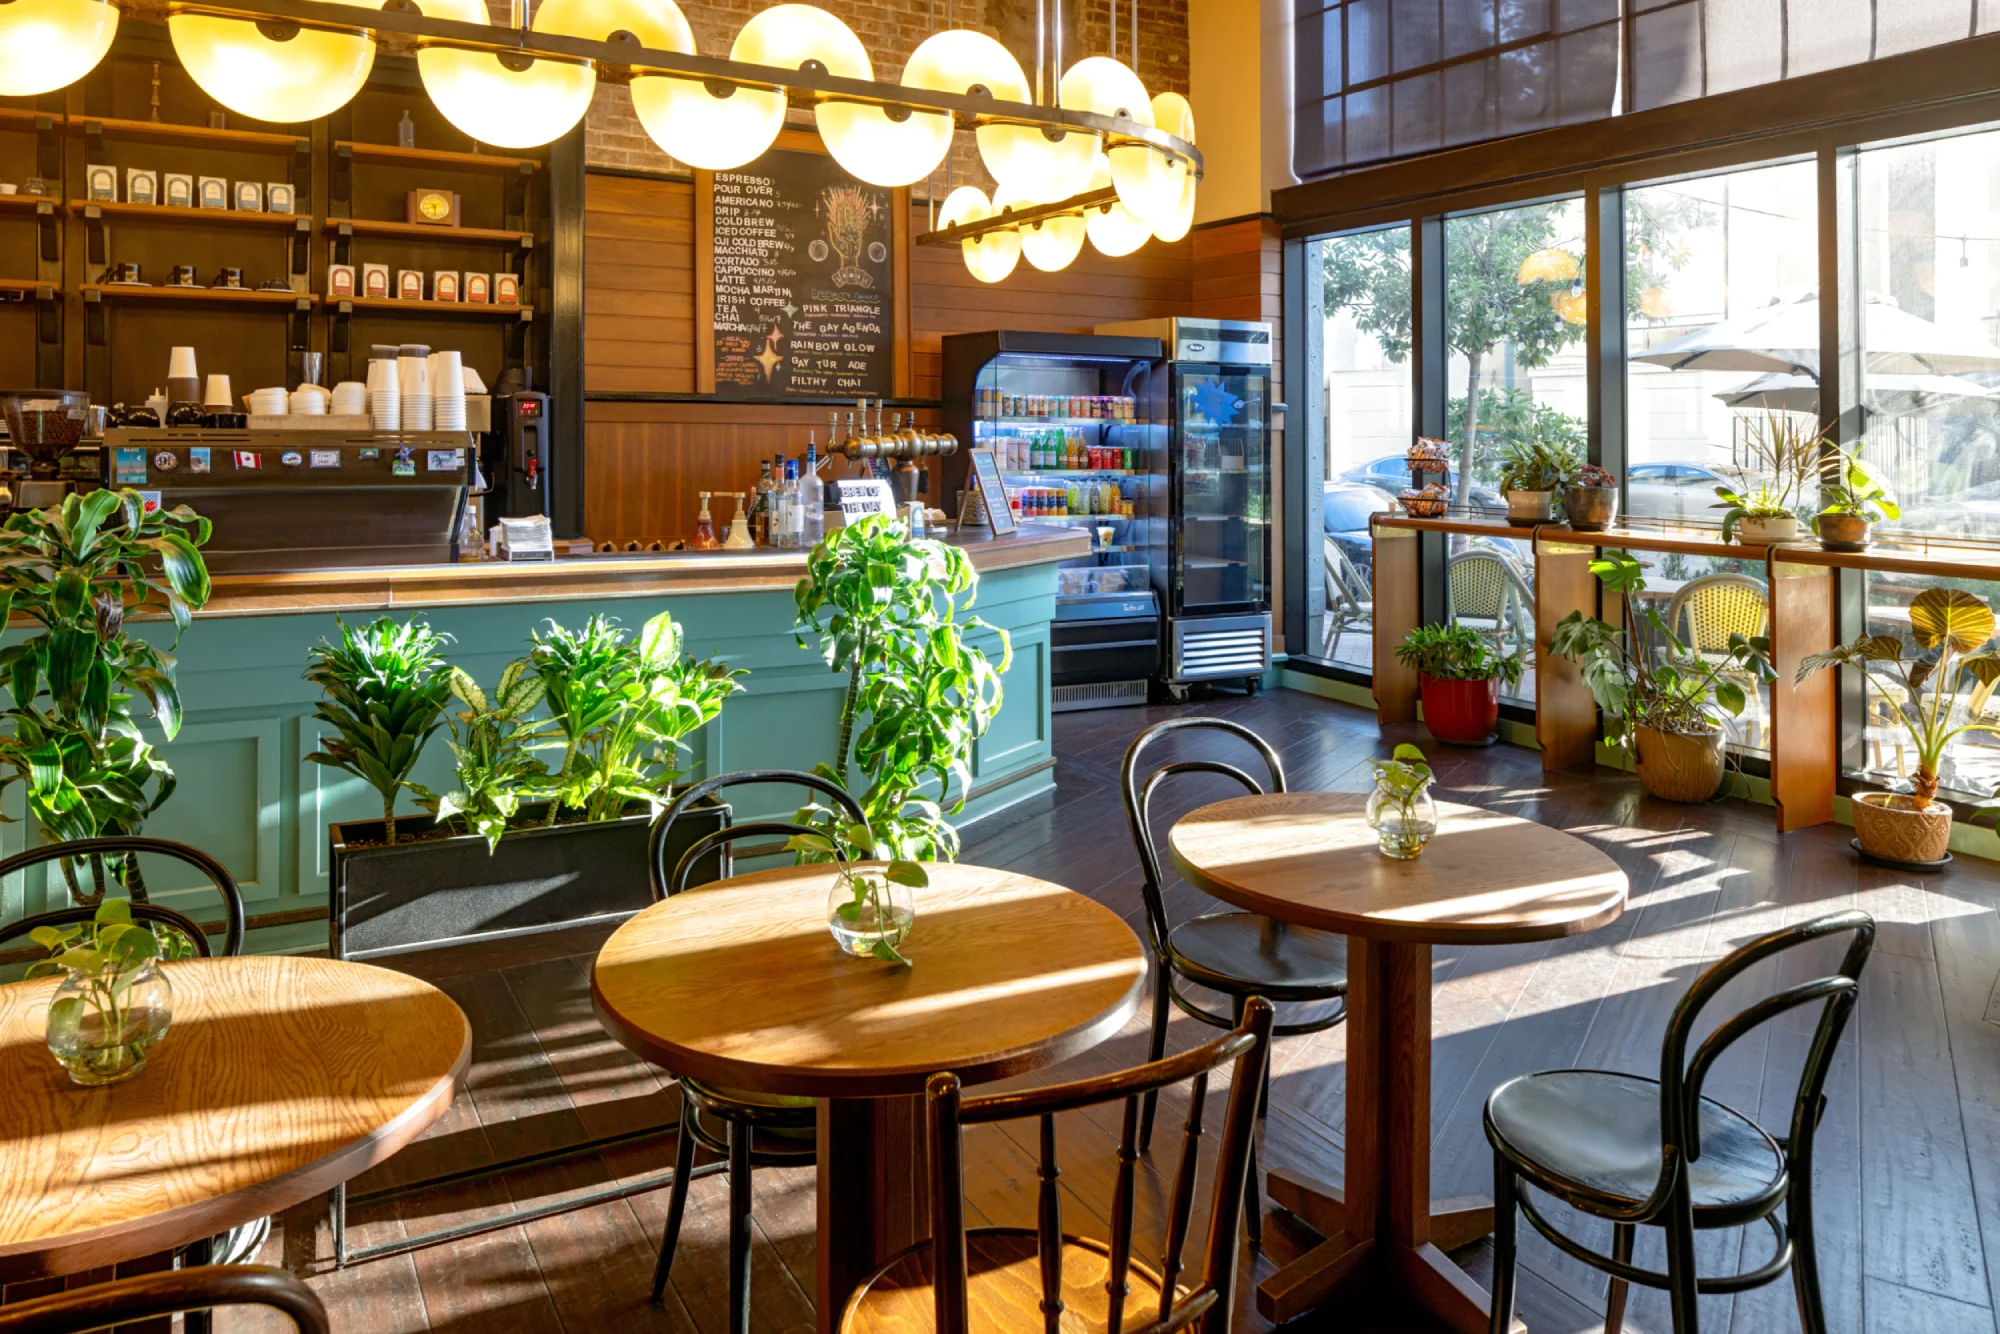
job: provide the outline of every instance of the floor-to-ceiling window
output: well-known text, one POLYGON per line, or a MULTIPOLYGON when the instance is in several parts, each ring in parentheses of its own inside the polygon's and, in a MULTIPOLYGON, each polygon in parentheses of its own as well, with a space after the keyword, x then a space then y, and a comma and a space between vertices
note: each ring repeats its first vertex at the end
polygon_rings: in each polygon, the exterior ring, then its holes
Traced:
POLYGON ((1308 656, 1366 673, 1372 666, 1372 551, 1370 515, 1393 508, 1392 499, 1411 481, 1404 456, 1412 437, 1411 285, 1409 228, 1395 227, 1309 242, 1306 260, 1320 281, 1323 296, 1314 315, 1323 322, 1320 363, 1323 455, 1320 570, 1325 609, 1307 643, 1308 656))

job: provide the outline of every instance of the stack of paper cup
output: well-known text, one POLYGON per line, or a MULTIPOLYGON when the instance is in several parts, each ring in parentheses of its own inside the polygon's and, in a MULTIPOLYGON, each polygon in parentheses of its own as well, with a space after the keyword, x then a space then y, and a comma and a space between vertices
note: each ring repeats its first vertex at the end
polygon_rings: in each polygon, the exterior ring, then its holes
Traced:
POLYGON ((374 429, 381 431, 401 430, 401 404, 397 362, 386 359, 376 359, 369 362, 366 394, 368 409, 374 429))
POLYGON ((346 416, 366 414, 369 409, 368 387, 362 382, 344 381, 336 385, 332 391, 331 410, 334 415, 346 416))
POLYGON ((307 416, 322 416, 326 414, 329 397, 328 390, 307 381, 291 394, 289 402, 292 415, 307 416))
POLYGON ((433 429, 433 409, 428 360, 429 350, 426 345, 406 344, 400 347, 396 363, 402 406, 403 428, 412 431, 427 431, 433 429))
POLYGON ((170 402, 198 402, 200 391, 194 348, 182 346, 171 348, 168 375, 168 398, 170 402))
POLYGON ((246 396, 246 404, 249 414, 261 416, 287 416, 289 405, 287 395, 282 386, 256 390, 246 396))
POLYGON ((429 370, 433 410, 433 428, 442 431, 463 431, 466 427, 465 378, 461 354, 455 350, 431 352, 429 370))

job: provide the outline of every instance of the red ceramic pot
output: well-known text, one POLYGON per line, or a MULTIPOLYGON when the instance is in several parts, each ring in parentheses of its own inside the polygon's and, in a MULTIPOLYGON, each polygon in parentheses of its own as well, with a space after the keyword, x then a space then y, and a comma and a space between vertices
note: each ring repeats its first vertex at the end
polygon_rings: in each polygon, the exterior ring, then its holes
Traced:
POLYGON ((1420 679, 1420 690, 1425 723, 1434 737, 1441 742, 1468 745, 1486 745, 1496 733, 1499 711, 1499 679, 1463 680, 1439 678, 1423 675, 1420 679))

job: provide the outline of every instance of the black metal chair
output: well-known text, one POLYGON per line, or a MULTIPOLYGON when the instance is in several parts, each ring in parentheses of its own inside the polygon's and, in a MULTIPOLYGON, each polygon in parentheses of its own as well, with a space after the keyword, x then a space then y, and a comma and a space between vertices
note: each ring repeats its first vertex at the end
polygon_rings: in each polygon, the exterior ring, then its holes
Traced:
POLYGON ((925 1305, 931 1308, 936 1334, 967 1334, 975 1306, 983 1328, 1099 1329, 1116 1334, 1165 1334, 1202 1325, 1215 1330, 1228 1328, 1236 1269, 1237 1226, 1272 1027, 1271 1005, 1257 997, 1245 1002, 1243 1025, 1201 1046, 1164 1060, 1088 1079, 1021 1092, 964 1098, 956 1075, 941 1072, 928 1080, 933 1240, 925 1240, 893 1257, 855 1292, 842 1316, 842 1334, 920 1329, 925 1305), (1040 1121, 1037 1228, 965 1227, 961 1127, 1031 1117, 1040 1121), (1107 1241, 1079 1238, 1063 1230, 1055 1115, 1115 1101, 1125 1104, 1107 1241), (1188 1084, 1188 1115, 1174 1180, 1161 1266, 1156 1270, 1133 1258, 1134 1202, 1140 1099, 1181 1082, 1188 1084), (1235 1062, 1214 1174, 1203 1272, 1198 1283, 1182 1286, 1183 1256, 1191 1221, 1208 1080, 1212 1072, 1235 1062), (1026 1281, 1029 1265, 1039 1277, 1038 1292, 1026 1281))
POLYGON ((1760 937, 1705 970, 1679 1002, 1665 1031, 1659 1079, 1608 1071, 1562 1070, 1522 1076, 1501 1085, 1488 1100, 1483 1121, 1495 1154, 1495 1216, 1491 1330, 1504 1333, 1511 1326, 1516 1284, 1516 1208, 1548 1240, 1569 1255, 1611 1276, 1605 1331, 1621 1330, 1631 1282, 1669 1291, 1675 1334, 1698 1334, 1697 1295, 1735 1293, 1773 1282, 1791 1269, 1805 1334, 1826 1334, 1813 1234, 1811 1193, 1813 1140, 1826 1104, 1824 1088, 1874 938, 1874 922, 1865 912, 1845 911, 1760 937), (1703 1080, 1727 1047, 1781 1013, 1817 1002, 1822 1008, 1800 1077, 1787 1136, 1772 1136, 1750 1117, 1702 1095, 1703 1080), (1776 991, 1722 1022, 1687 1056, 1695 1023, 1704 1007, 1731 981, 1765 959, 1828 935, 1852 934, 1838 972, 1776 991), (1773 1256, 1757 1268, 1715 1278, 1696 1275, 1695 1231, 1768 1223, 1774 1238, 1773 1256), (1532 1202, 1522 1185, 1537 1186, 1584 1213, 1613 1222, 1613 1254, 1605 1257, 1555 1227, 1532 1202), (1632 1264, 1636 1227, 1642 1224, 1664 1228, 1668 1266, 1665 1274, 1632 1264))
MULTIPOLYGON (((662 1305, 685 1209, 696 1144, 726 1158, 729 1183, 729 1271, 731 1334, 747 1334, 749 1324, 751 1171, 759 1166, 808 1166, 816 1161, 816 1102, 812 1099, 721 1088, 679 1075, 682 1108, 668 1212, 650 1301, 662 1305)), ((674 820, 704 797, 727 788, 757 784, 795 785, 823 795, 864 831, 868 822, 856 801, 835 783, 810 773, 785 770, 756 770, 717 776, 688 788, 654 823, 650 845, 651 887, 655 903, 686 890, 696 864, 720 852, 722 878, 733 874, 731 844, 745 838, 774 838, 821 831, 793 821, 765 820, 741 823, 708 832, 689 844, 670 873, 665 863, 669 831, 674 820)))
POLYGON ((145 1274, 53 1294, 0 1308, 0 1334, 83 1334, 120 1324, 206 1310, 218 1306, 264 1306, 284 1314, 302 1334, 329 1334, 331 1326, 322 1301, 300 1280, 282 1268, 242 1265, 193 1268, 145 1274))
MULTIPOLYGON (((1149 1059, 1159 1060, 1165 1051, 1170 1005, 1215 1028, 1231 1028, 1241 1023, 1244 1003, 1253 994, 1274 1002, 1341 1002, 1328 1016, 1273 1027, 1276 1037, 1308 1034, 1329 1028, 1346 1018, 1347 944, 1344 936, 1237 910, 1207 914, 1173 925, 1166 911, 1160 862, 1151 831, 1151 804, 1163 780, 1176 775, 1206 772, 1232 778, 1252 793, 1286 791, 1282 764, 1274 749, 1251 729, 1224 719, 1183 716, 1154 725, 1133 741, 1124 758, 1121 779, 1125 807, 1143 871, 1148 943, 1156 969, 1149 1059), (1140 762, 1148 749, 1167 736, 1211 731, 1242 740, 1257 752, 1269 772, 1268 790, 1242 768, 1215 760, 1179 760, 1142 775, 1140 762), (1176 984, 1177 977, 1231 997, 1232 1013, 1226 1017, 1197 1005, 1176 984)), ((1247 1182, 1246 1220, 1253 1243, 1261 1242, 1261 1195, 1253 1147, 1247 1182)), ((1149 1148, 1156 1098, 1146 1096, 1141 1115, 1139 1143, 1142 1152, 1149 1148)), ((1266 1111, 1265 1099, 1260 1099, 1259 1117, 1266 1111)))
MULTIPOLYGON (((115 836, 41 845, 0 861, 0 879, 47 861, 89 861, 98 890, 91 905, 65 907, 0 927, 0 941, 20 936, 38 927, 72 925, 90 921, 110 879, 104 858, 115 853, 130 861, 139 853, 162 855, 188 864, 205 874, 223 901, 226 922, 223 955, 240 955, 245 929, 245 912, 241 893, 231 874, 215 858, 187 844, 139 836, 115 836)), ((134 901, 132 905, 134 920, 172 926, 187 935, 200 957, 210 957, 212 951, 201 928, 185 914, 164 906, 134 901)))

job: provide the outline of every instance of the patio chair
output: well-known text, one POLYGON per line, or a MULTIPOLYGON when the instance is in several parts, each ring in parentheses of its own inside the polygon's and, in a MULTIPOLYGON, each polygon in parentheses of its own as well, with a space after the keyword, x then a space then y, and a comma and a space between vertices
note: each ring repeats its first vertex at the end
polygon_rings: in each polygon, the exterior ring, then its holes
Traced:
POLYGON ((1335 657, 1341 637, 1347 629, 1372 625, 1372 588, 1338 544, 1323 537, 1323 561, 1326 607, 1323 620, 1322 657, 1330 660, 1335 657))
MULTIPOLYGON (((1694 656, 1713 663, 1727 653, 1732 633, 1749 638, 1768 634, 1770 624, 1768 590, 1763 580, 1741 573, 1714 573, 1694 579, 1678 590, 1669 602, 1665 618, 1667 626, 1694 656)), ((1762 697, 1756 681, 1743 673, 1726 673, 1726 677, 1743 688, 1753 707, 1749 715, 1749 744, 1758 744, 1763 724, 1762 697)))
POLYGON ((1450 557, 1447 568, 1447 620, 1451 623, 1490 622, 1474 628, 1490 629, 1503 646, 1511 639, 1516 652, 1535 642, 1532 614, 1533 593, 1514 565, 1494 550, 1469 550, 1450 557))

